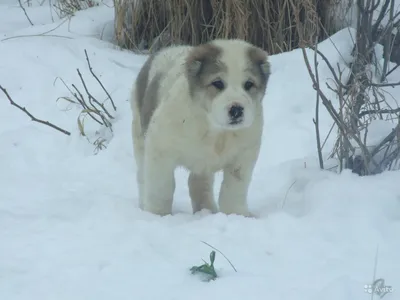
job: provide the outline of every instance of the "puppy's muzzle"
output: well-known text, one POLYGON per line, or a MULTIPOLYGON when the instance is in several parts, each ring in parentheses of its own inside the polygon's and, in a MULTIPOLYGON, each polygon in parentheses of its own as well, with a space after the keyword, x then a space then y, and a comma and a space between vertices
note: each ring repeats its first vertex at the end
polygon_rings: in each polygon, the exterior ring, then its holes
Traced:
POLYGON ((229 108, 228 113, 228 115, 230 119, 230 124, 232 125, 239 124, 243 121, 244 111, 244 107, 238 104, 234 104, 229 108))

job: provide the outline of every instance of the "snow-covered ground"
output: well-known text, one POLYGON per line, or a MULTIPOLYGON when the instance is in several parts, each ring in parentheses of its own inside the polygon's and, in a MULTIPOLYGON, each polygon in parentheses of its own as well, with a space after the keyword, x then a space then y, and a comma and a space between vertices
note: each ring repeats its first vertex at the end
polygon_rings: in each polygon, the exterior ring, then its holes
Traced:
MULTIPOLYGON (((213 215, 203 212, 192 215, 186 184, 187 172, 178 170, 173 216, 160 217, 142 212, 138 208, 130 129, 131 115, 128 100, 131 85, 145 58, 119 49, 111 44, 114 8, 103 5, 79 12, 68 22, 51 16, 49 6, 33 1, 33 6, 25 8, 34 25, 30 25, 16 0, 0 0, 0 85, 4 86, 16 103, 27 108, 36 117, 49 121, 71 132, 70 137, 44 125, 30 121, 29 117, 9 103, 4 94, 0 92, 0 300, 32 300, 215 299, 371 300, 364 286, 373 282, 375 257, 378 252, 376 278, 384 278, 391 291, 384 299, 398 299, 400 291, 400 172, 387 172, 377 176, 359 177, 346 171, 340 175, 318 169, 313 121, 315 96, 300 50, 271 57, 272 72, 265 101, 265 129, 262 148, 249 195, 250 210, 258 217, 253 219, 219 214, 213 215), (91 92, 101 100, 106 97, 88 70, 84 52, 86 48, 94 70, 114 99, 117 109, 113 136, 106 149, 94 154, 94 146, 80 136, 77 121, 81 109, 57 98, 70 95, 60 78, 69 86, 74 83, 83 91, 76 69, 80 69, 91 92), (207 283, 190 274, 189 268, 208 258, 211 249, 200 241, 205 241, 222 251, 236 267, 236 273, 218 252, 215 264, 219 279, 207 283), (62 23, 58 28, 42 36, 62 23)), ((318 46, 333 63, 344 66, 352 48, 349 30, 344 30, 318 46)), ((330 129, 331 120, 321 108, 321 130, 324 135, 330 129)), ((327 67, 320 63, 321 81, 331 77, 327 67)), ((87 118, 86 124, 90 134, 99 128, 87 118)), ((327 154, 333 143, 331 138, 326 147, 327 154)), ((392 79, 400 78, 400 72, 394 72, 392 79)), ((400 94, 397 89, 393 94, 396 99, 400 94)))

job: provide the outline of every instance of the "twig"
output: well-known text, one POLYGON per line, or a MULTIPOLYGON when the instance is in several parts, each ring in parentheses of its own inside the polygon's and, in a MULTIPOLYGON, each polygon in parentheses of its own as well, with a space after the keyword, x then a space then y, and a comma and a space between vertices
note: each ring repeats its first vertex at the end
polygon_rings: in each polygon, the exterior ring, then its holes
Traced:
POLYGON ((3 39, 0 41, 5 41, 18 38, 35 37, 50 37, 57 38, 74 39, 71 37, 56 35, 45 35, 39 34, 37 35, 23 35, 15 36, 3 39))
POLYGON ((294 185, 296 184, 297 180, 295 180, 289 187, 286 192, 285 195, 285 196, 282 202, 281 208, 283 209, 285 205, 289 192, 294 185))
POLYGON ((29 112, 28 112, 26 108, 19 105, 13 101, 11 97, 8 93, 6 89, 0 85, 0 89, 5 95, 9 101, 11 105, 15 106, 16 107, 22 111, 30 117, 32 121, 40 123, 46 125, 63 133, 67 135, 71 135, 71 133, 70 132, 59 127, 47 121, 42 120, 38 119, 35 117, 29 112))
POLYGON ((19 4, 25 15, 27 19, 32 26, 34 25, 30 18, 29 17, 27 13, 25 8, 24 7, 21 2, 21 0, 18 0, 19 4))
MULTIPOLYGON (((315 115, 315 119, 313 120, 315 127, 317 144, 317 148, 319 163, 320 169, 324 169, 324 165, 323 160, 321 142, 319 128, 319 112, 320 94, 316 92, 316 102, 315 115)), ((316 82, 319 87, 319 79, 318 66, 317 53, 315 50, 314 55, 314 62, 316 78, 316 82)), ((318 38, 316 38, 316 50, 317 48, 318 38)))
POLYGON ((86 49, 84 50, 85 54, 89 69, 94 78, 95 78, 102 88, 103 90, 106 94, 110 100, 112 104, 114 111, 118 110, 117 109, 111 96, 105 88, 101 81, 99 79, 94 73, 92 68, 90 62, 86 49))
POLYGON ((65 19, 64 21, 59 24, 55 27, 47 31, 43 32, 39 34, 31 35, 22 35, 9 37, 1 40, 2 41, 11 40, 11 39, 27 37, 36 37, 40 36, 49 37, 55 37, 60 38, 73 39, 73 38, 65 36, 53 35, 49 35, 47 34, 54 31, 63 25, 69 19, 65 19))
MULTIPOLYGON (((77 87, 73 84, 72 83, 72 87, 75 89, 76 93, 73 93, 74 97, 77 99, 84 109, 87 114, 95 121, 101 125, 104 125, 104 123, 103 123, 93 116, 91 113, 93 110, 94 109, 89 108, 85 101, 83 96, 82 94, 77 87), (79 94, 79 98, 78 96, 79 94)), ((97 111, 94 111, 97 115, 98 114, 97 111)))
POLYGON ((382 146, 386 144, 386 143, 391 141, 395 138, 398 133, 400 129, 400 122, 392 131, 389 135, 388 135, 371 151, 371 155, 374 156, 379 152, 382 146))
POLYGON ((307 56, 305 48, 301 48, 306 65, 313 84, 314 89, 319 93, 321 98, 324 105, 335 122, 338 126, 343 135, 349 143, 350 145, 350 142, 347 136, 348 135, 355 139, 355 140, 360 147, 361 149, 362 147, 363 149, 361 140, 356 136, 347 132, 347 128, 343 121, 340 117, 330 101, 322 91, 318 85, 315 76, 312 71, 310 63, 307 56))
POLYGON ((400 111, 400 107, 399 107, 395 109, 375 109, 367 110, 360 112, 359 116, 360 118, 366 115, 375 114, 392 114, 399 113, 400 111))
POLYGON ((370 83, 370 86, 375 87, 391 87, 400 86, 400 82, 396 82, 398 83, 390 83, 382 84, 370 83))
MULTIPOLYGON (((83 108, 85 113, 86 113, 95 121, 99 124, 102 125, 104 125, 104 123, 99 120, 92 115, 92 111, 98 115, 97 110, 94 109, 94 110, 87 105, 84 98, 82 94, 76 86, 77 85, 73 84, 71 85, 75 92, 71 90, 62 78, 58 77, 54 80, 53 84, 54 86, 58 78, 63 84, 79 103, 83 108)), ((60 97, 57 99, 65 99, 65 97, 60 97)))
POLYGON ((92 101, 99 105, 104 111, 110 119, 114 119, 114 118, 107 110, 104 105, 105 104, 100 103, 89 91, 84 80, 82 75, 78 67, 77 71, 78 75, 80 78, 82 84, 88 96, 89 101, 92 106, 95 107, 92 101))
POLYGON ((335 122, 334 122, 331 127, 328 133, 325 138, 323 143, 322 144, 321 148, 323 149, 333 129, 335 125, 335 122))
POLYGON ((395 66, 389 71, 388 72, 385 76, 386 78, 400 66, 400 64, 398 64, 395 66))
POLYGON ((348 87, 342 83, 342 82, 337 75, 336 72, 331 64, 327 58, 322 52, 318 50, 316 46, 309 45, 309 49, 310 48, 314 51, 323 59, 327 66, 330 70, 334 78, 336 83, 342 88, 344 89, 348 89, 348 87))
POLYGON ((40 33, 40 35, 45 35, 49 33, 54 31, 59 28, 65 23, 70 20, 68 19, 66 19, 63 21, 55 27, 47 31, 40 33))
POLYGON ((49 0, 49 5, 50 13, 52 21, 53 23, 54 21, 53 13, 52 4, 52 0, 49 0))
MULTIPOLYGON (((78 104, 83 108, 79 115, 77 121, 79 130, 82 136, 86 136, 87 140, 95 146, 96 151, 100 150, 106 147, 105 143, 108 140, 104 138, 98 138, 95 142, 91 142, 84 130, 84 124, 85 118, 89 115, 94 121, 103 126, 104 126, 113 134, 112 122, 111 121, 115 118, 109 112, 105 106, 104 103, 97 100, 90 91, 81 72, 79 68, 76 69, 79 78, 84 90, 86 95, 85 97, 75 84, 71 84, 72 88, 68 87, 64 81, 60 78, 56 78, 61 80, 64 85, 73 96, 76 101, 71 100, 65 97, 60 97, 57 99, 64 99, 70 102, 78 104)), ((104 91, 108 96, 106 100, 110 99, 112 100, 109 94, 101 82, 98 78, 94 73, 91 67, 91 65, 85 49, 86 58, 90 71, 92 75, 101 86, 104 91)), ((113 105, 114 109, 116 107, 113 105)))

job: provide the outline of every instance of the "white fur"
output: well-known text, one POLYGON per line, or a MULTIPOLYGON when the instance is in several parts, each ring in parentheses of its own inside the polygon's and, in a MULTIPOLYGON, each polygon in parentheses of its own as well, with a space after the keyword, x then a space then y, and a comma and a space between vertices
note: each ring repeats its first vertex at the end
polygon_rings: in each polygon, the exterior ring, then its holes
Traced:
POLYGON ((246 61, 240 58, 245 57, 245 51, 249 45, 242 41, 222 40, 213 42, 223 49, 222 61, 229 67, 228 77, 224 77, 229 87, 222 96, 218 96, 210 103, 201 98, 191 99, 188 82, 184 72, 184 65, 187 54, 192 48, 188 46, 172 47, 163 50, 155 57, 149 73, 149 82, 158 71, 168 71, 167 76, 162 80, 159 91, 160 102, 153 115, 145 135, 141 133, 139 112, 136 108, 135 84, 130 98, 133 112, 132 133, 135 157, 138 169, 137 176, 140 206, 143 210, 160 215, 172 214, 172 204, 175 187, 174 170, 181 165, 190 171, 188 183, 194 213, 204 208, 217 213, 217 207, 214 201, 213 192, 214 173, 223 170, 224 176, 219 196, 219 208, 222 213, 250 216, 247 203, 247 194, 252 175, 259 153, 263 124, 262 101, 254 101, 243 91, 242 82, 248 74, 244 72, 246 61), (233 103, 241 103, 245 109, 244 121, 239 125, 229 125, 227 111, 233 103))

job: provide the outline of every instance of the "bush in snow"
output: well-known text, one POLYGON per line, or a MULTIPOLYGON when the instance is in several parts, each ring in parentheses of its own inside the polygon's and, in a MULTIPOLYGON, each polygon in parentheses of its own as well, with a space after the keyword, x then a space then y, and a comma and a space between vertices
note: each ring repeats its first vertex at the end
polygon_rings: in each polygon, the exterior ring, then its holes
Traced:
POLYGON ((322 148, 318 125, 318 118, 319 100, 325 106, 338 130, 337 141, 331 155, 338 160, 338 170, 349 169, 360 175, 366 175, 379 173, 385 170, 399 169, 400 147, 399 143, 400 129, 400 109, 391 96, 390 89, 400 85, 400 80, 389 82, 389 75, 395 71, 400 63, 399 51, 395 51, 400 38, 400 11, 396 11, 395 0, 357 0, 357 18, 352 56, 347 68, 347 72, 337 66, 332 66, 326 56, 317 49, 317 44, 303 35, 303 25, 299 16, 303 8, 293 0, 292 4, 297 10, 296 19, 298 32, 302 37, 302 51, 314 88, 317 92, 316 113, 314 121, 316 130, 320 167, 323 168, 322 148), (326 83, 326 87, 334 93, 339 103, 336 108, 319 80, 317 64, 318 58, 325 62, 332 74, 334 84, 326 83), (306 46, 314 50, 314 63, 310 62, 306 50, 306 46), (378 126, 387 128, 385 133, 379 130, 378 126))
POLYGON ((72 97, 65 96, 57 98, 64 100, 80 109, 80 112, 77 119, 78 128, 81 136, 85 137, 89 142, 95 146, 95 154, 106 147, 113 134, 112 122, 115 118, 110 111, 116 112, 117 109, 111 96, 93 70, 86 49, 85 54, 89 70, 92 76, 99 85, 105 94, 106 98, 102 101, 98 100, 89 89, 82 74, 78 68, 77 73, 79 77, 82 89, 80 89, 73 83, 70 88, 60 77, 61 81, 71 94, 72 97), (90 120, 89 129, 87 129, 87 120, 90 120), (107 100, 110 105, 108 109, 106 105, 107 100))

